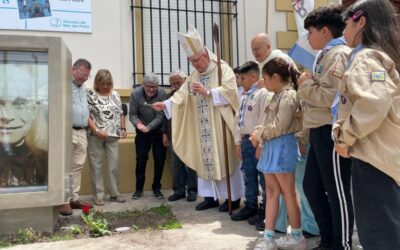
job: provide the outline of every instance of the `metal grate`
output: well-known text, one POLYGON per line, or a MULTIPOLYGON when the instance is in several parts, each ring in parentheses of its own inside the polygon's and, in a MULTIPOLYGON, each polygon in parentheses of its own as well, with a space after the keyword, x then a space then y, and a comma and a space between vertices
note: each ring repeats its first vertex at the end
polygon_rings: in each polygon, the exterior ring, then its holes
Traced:
POLYGON ((133 87, 140 83, 144 74, 150 72, 154 72, 160 76, 161 80, 160 85, 169 86, 168 77, 170 72, 179 68, 189 74, 192 69, 183 50, 180 47, 177 37, 177 32, 187 32, 188 23, 192 23, 196 27, 200 34, 206 47, 214 52, 214 46, 212 34, 212 26, 215 21, 220 26, 220 32, 221 44, 223 48, 221 51, 221 58, 231 65, 238 62, 238 40, 237 1, 225 0, 131 0, 132 26, 133 58, 133 87))

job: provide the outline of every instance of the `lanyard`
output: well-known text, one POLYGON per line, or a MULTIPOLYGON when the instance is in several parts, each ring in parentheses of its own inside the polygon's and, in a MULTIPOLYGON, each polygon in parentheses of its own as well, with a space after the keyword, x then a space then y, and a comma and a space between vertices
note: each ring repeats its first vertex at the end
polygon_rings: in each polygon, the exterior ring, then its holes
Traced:
POLYGON ((249 91, 245 92, 243 90, 242 95, 242 103, 239 112, 239 128, 243 128, 244 124, 244 114, 248 98, 256 91, 258 87, 256 82, 256 84, 253 84, 249 91))
MULTIPOLYGON (((343 97, 339 91, 337 91, 335 98, 331 107, 331 112, 333 119, 333 123, 335 123, 336 122, 338 117, 337 118, 338 112, 339 100, 343 99, 342 102, 345 102, 345 98, 343 97)), ((346 70, 348 70, 354 59, 357 53, 362 50, 365 46, 361 44, 360 44, 355 48, 354 48, 350 55, 350 58, 347 64, 346 65, 346 70)))
POLYGON ((327 45, 321 50, 320 50, 315 58, 313 66, 313 72, 314 74, 318 73, 317 70, 319 64, 324 55, 332 48, 338 45, 344 45, 346 44, 343 37, 341 37, 339 38, 333 39, 329 41, 327 45))

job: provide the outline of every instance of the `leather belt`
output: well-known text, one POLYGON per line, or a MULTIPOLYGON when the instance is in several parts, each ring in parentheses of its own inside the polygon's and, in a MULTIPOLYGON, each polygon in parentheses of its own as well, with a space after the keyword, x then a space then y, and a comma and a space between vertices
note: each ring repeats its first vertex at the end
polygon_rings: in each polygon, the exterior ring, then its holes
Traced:
POLYGON ((76 130, 86 129, 86 127, 81 127, 74 126, 72 127, 75 131, 76 130))

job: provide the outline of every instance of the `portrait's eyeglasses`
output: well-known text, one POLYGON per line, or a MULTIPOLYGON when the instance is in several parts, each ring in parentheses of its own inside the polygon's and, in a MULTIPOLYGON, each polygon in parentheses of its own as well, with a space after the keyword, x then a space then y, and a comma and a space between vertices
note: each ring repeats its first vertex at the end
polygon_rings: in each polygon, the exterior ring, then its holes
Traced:
POLYGON ((79 69, 77 69, 78 74, 82 77, 87 79, 91 78, 91 75, 90 74, 86 74, 84 73, 79 69))

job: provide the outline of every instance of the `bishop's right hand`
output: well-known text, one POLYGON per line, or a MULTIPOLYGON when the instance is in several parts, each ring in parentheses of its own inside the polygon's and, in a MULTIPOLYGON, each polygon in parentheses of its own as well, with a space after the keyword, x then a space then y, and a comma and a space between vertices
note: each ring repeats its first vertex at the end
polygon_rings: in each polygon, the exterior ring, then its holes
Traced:
POLYGON ((152 108, 156 111, 160 111, 165 109, 166 107, 166 105, 162 102, 156 102, 152 104, 151 103, 152 108))

